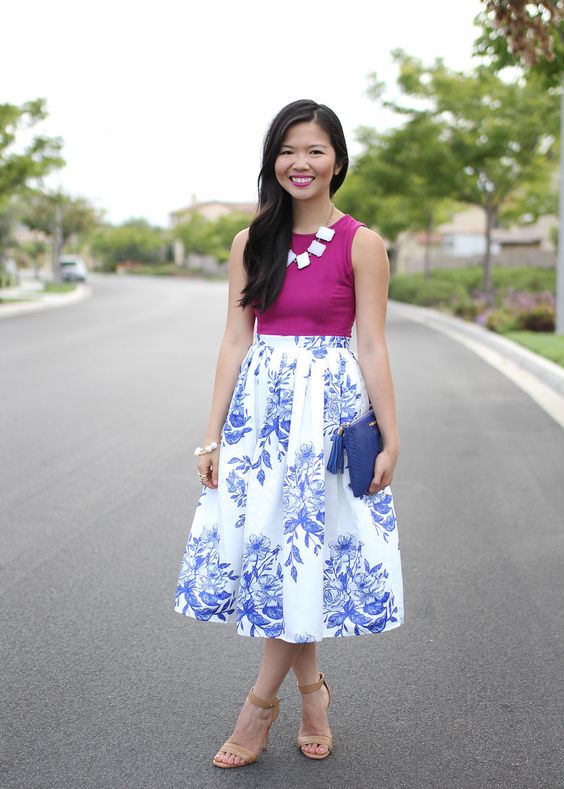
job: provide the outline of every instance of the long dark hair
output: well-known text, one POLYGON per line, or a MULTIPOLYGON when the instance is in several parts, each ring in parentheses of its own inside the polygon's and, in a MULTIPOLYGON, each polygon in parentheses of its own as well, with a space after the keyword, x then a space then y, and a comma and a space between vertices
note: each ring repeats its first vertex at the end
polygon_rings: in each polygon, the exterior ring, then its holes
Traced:
POLYGON ((347 147, 341 123, 335 113, 328 106, 309 100, 298 100, 287 105, 276 115, 269 127, 264 140, 262 164, 258 179, 258 213, 250 225, 248 239, 244 252, 244 263, 247 279, 239 304, 242 308, 252 303, 264 312, 276 298, 283 284, 292 234, 292 218, 291 197, 278 182, 275 175, 275 163, 287 131, 293 124, 313 121, 326 132, 336 153, 336 163, 341 164, 341 169, 330 181, 330 197, 336 192, 344 181, 349 163, 347 147))

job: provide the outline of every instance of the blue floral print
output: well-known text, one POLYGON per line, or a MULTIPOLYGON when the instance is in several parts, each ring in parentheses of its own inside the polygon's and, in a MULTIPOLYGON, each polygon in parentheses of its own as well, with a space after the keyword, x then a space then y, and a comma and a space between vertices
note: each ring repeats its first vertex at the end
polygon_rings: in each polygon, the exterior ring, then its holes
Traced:
POLYGON ((361 395, 357 385, 352 381, 349 367, 350 363, 343 354, 339 354, 337 371, 326 369, 324 376, 324 433, 330 432, 331 436, 342 423, 352 421, 358 414, 361 395))
MULTIPOLYGON (((275 370, 266 367, 269 385, 265 416, 259 435, 254 461, 247 455, 233 457, 228 462, 235 465, 235 471, 246 475, 250 469, 257 470, 256 478, 263 486, 268 468, 272 471, 272 449, 276 449, 276 459, 279 463, 287 451, 293 401, 293 389, 291 385, 296 362, 288 363, 287 355, 283 353, 279 368, 275 370)), ((226 421, 230 444, 238 443, 243 437, 245 431, 233 431, 228 418, 226 421)), ((261 363, 270 359, 270 355, 266 356, 261 355, 268 346, 263 343, 260 353, 260 358, 255 369, 255 376, 260 373, 261 363)), ((236 485, 235 479, 242 481, 243 477, 236 475, 229 477, 231 485, 236 485)))
POLYGON ((243 361, 230 405, 226 421, 223 430, 223 445, 226 441, 229 444, 237 443, 246 433, 250 432, 252 428, 248 424, 251 419, 250 415, 246 409, 244 401, 248 394, 245 390, 245 383, 247 370, 250 363, 251 357, 247 356, 243 361))
POLYGON ((268 370, 271 356, 274 349, 272 345, 269 345, 257 336, 257 342, 255 343, 254 364, 255 362, 254 374, 257 378, 259 376, 261 369, 268 370))
POLYGON ((366 558, 362 559, 363 544, 350 534, 339 536, 337 540, 330 544, 331 553, 330 558, 325 562, 324 583, 324 597, 325 619, 328 630, 334 629, 334 636, 342 636, 344 631, 352 629, 355 635, 365 632, 381 632, 388 621, 396 624, 398 608, 394 603, 394 598, 388 588, 388 573, 381 562, 372 567, 366 558))
POLYGON ((362 498, 365 503, 368 507, 372 515, 374 527, 380 534, 385 542, 388 542, 389 535, 396 527, 396 518, 393 506, 393 501, 392 494, 388 492, 388 494, 385 489, 373 495, 365 494, 362 498))
POLYGON ((186 613, 189 608, 197 619, 208 620, 213 616, 223 621, 234 612, 235 593, 229 590, 238 577, 229 567, 229 563, 219 563, 219 547, 220 539, 217 523, 211 527, 205 527, 199 537, 195 536, 189 539, 184 555, 177 586, 176 599, 178 605, 182 595, 185 601, 182 612, 186 613))
POLYGON ((269 537, 252 534, 243 548, 243 567, 237 607, 237 626, 240 633, 245 633, 247 625, 250 625, 249 636, 262 635, 269 637, 278 637, 283 631, 283 613, 282 602, 283 574, 281 565, 277 558, 281 545, 271 549, 269 537))
POLYGON ((303 633, 305 634, 296 634, 295 637, 295 642, 298 643, 308 643, 315 642, 316 640, 314 636, 308 633, 303 633))
POLYGON ((353 497, 347 465, 343 474, 335 475, 326 471, 331 438, 340 423, 354 419, 368 406, 368 394, 348 336, 259 335, 243 359, 222 431, 218 488, 202 487, 178 578, 174 610, 200 620, 236 623, 237 632, 244 636, 278 638, 297 643, 315 642, 328 637, 342 637, 383 632, 403 623, 403 593, 398 533, 392 493, 389 486, 377 494, 353 497))
POLYGON ((283 497, 285 514, 284 523, 284 534, 288 535, 286 541, 289 546, 285 566, 290 567, 291 578, 297 583, 298 572, 297 565, 303 563, 299 545, 302 541, 305 549, 312 548, 315 555, 319 553, 324 541, 323 525, 325 521, 324 504, 324 481, 323 452, 316 452, 312 442, 302 444, 296 452, 295 464, 289 467, 284 480, 283 497))
POLYGON ((231 499, 235 501, 238 507, 245 506, 246 500, 246 484, 244 478, 236 474, 236 473, 233 469, 226 478, 228 490, 231 495, 231 499))
POLYGON ((327 348, 339 348, 348 347, 350 341, 348 337, 327 335, 323 336, 318 335, 306 336, 295 335, 294 340, 295 344, 300 345, 307 350, 311 350, 314 358, 321 359, 327 357, 327 348))
POLYGON ((264 423, 260 432, 258 444, 260 450, 257 459, 253 465, 253 469, 258 468, 257 479, 263 486, 266 474, 265 468, 272 469, 271 455, 266 446, 271 445, 272 435, 276 437, 277 460, 280 461, 287 451, 293 399, 293 390, 291 386, 292 374, 295 370, 296 362, 289 363, 287 355, 283 354, 279 369, 276 371, 268 369, 269 392, 264 423))

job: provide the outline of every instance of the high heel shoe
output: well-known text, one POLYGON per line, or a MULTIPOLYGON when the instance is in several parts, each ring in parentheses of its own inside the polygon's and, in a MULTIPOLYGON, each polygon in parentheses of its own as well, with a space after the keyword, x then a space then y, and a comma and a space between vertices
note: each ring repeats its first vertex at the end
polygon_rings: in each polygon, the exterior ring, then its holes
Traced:
POLYGON ((280 708, 280 703, 281 699, 277 697, 271 702, 263 700, 254 694, 252 687, 247 697, 250 702, 264 709, 272 709, 272 718, 265 733, 265 737, 257 754, 251 751, 229 739, 223 744, 219 750, 234 754, 246 760, 243 764, 228 764, 213 758, 213 765, 223 768, 242 767, 256 762, 263 750, 267 750, 269 731, 271 726, 278 716, 280 708))
MULTIPOLYGON (((333 749, 333 744, 332 737, 327 735, 309 734, 298 735, 297 741, 297 745, 306 758, 317 759, 324 759, 330 754, 333 749), (326 753, 309 753, 303 750, 302 746, 308 744, 324 745, 328 748, 326 753)), ((327 710, 331 701, 331 691, 325 680, 324 674, 320 672, 318 681, 308 685, 297 686, 302 694, 315 692, 325 685, 329 695, 327 710)))

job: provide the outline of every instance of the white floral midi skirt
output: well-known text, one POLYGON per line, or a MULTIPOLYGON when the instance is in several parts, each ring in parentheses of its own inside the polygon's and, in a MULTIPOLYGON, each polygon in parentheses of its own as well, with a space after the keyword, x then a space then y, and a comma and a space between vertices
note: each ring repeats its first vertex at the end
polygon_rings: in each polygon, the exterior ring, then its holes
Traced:
POLYGON ((346 456, 344 474, 334 474, 326 470, 333 435, 341 423, 351 421, 369 408, 369 397, 357 359, 346 336, 305 336, 258 334, 242 362, 220 439, 218 488, 203 488, 195 512, 178 579, 174 610, 202 621, 235 622, 238 634, 257 637, 274 637, 295 643, 319 641, 324 638, 376 633, 395 628, 403 622, 403 588, 396 516, 391 488, 358 499, 352 494, 346 456))

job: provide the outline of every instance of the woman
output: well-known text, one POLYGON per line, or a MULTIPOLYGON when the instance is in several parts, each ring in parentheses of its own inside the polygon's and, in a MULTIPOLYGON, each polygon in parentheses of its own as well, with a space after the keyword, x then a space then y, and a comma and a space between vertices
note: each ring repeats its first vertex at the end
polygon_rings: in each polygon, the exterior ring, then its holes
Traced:
POLYGON ((317 665, 316 643, 324 638, 376 633, 398 627, 403 621, 403 592, 396 518, 390 485, 400 450, 394 392, 385 335, 389 264, 381 237, 335 207, 330 199, 343 182, 349 165, 346 144, 338 117, 327 106, 303 99, 284 107, 274 118, 265 137, 259 184, 259 210, 250 227, 234 237, 229 264, 229 301, 225 331, 219 354, 204 448, 197 447, 199 477, 204 487, 198 502, 179 577, 175 610, 203 621, 237 622, 237 633, 266 639, 259 674, 242 708, 231 736, 212 760, 217 767, 240 767, 254 762, 268 743, 268 732, 279 711, 278 689, 291 667, 302 695, 302 719, 297 742, 305 757, 323 760, 333 748, 328 716, 330 690, 317 665), (372 403, 383 440, 368 494, 353 496, 347 463, 342 474, 329 473, 326 467, 337 428, 367 411, 372 403), (357 354, 348 347, 356 318, 357 354))

